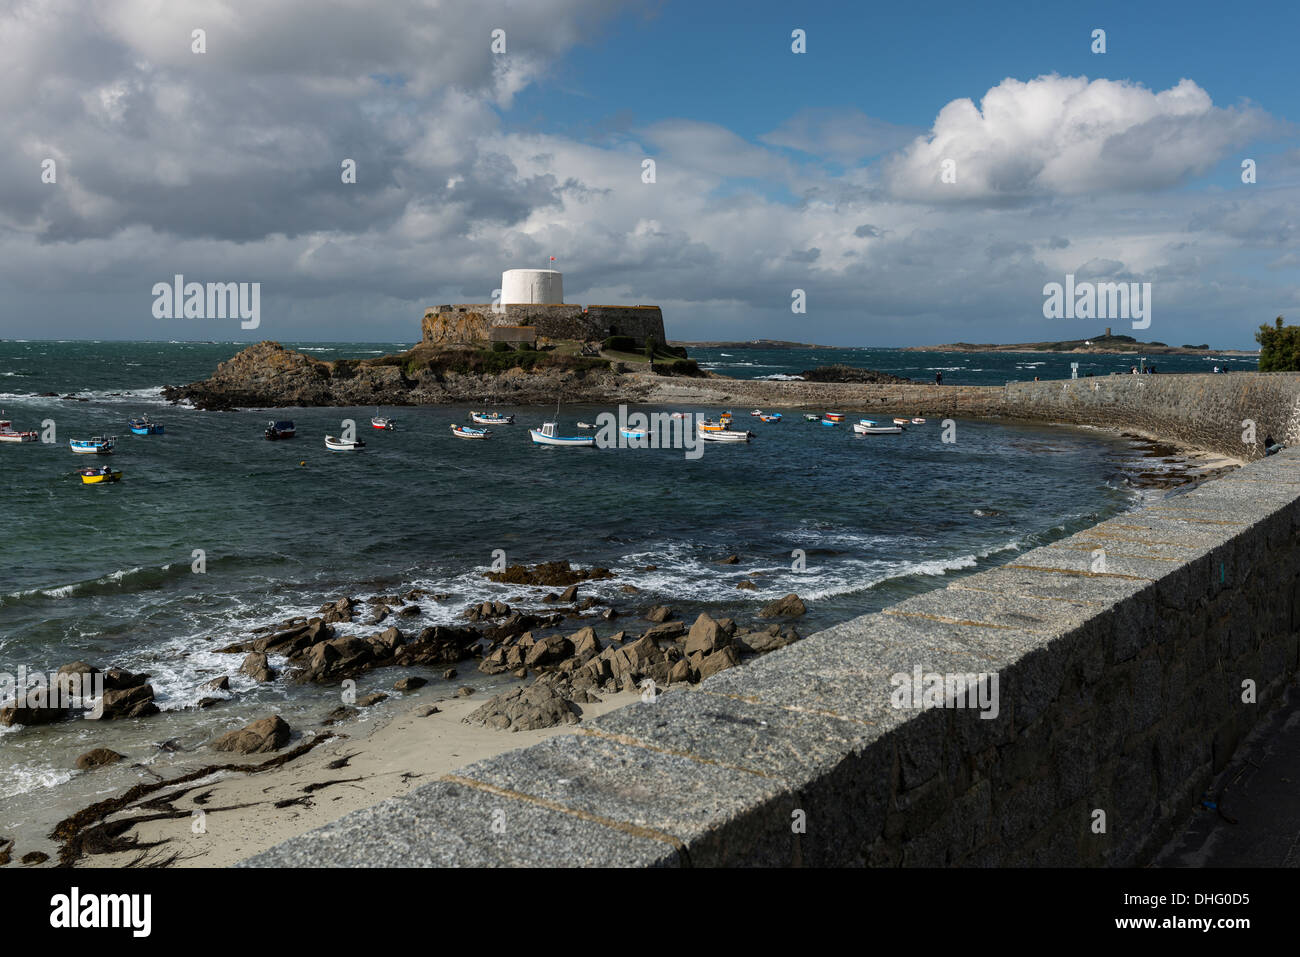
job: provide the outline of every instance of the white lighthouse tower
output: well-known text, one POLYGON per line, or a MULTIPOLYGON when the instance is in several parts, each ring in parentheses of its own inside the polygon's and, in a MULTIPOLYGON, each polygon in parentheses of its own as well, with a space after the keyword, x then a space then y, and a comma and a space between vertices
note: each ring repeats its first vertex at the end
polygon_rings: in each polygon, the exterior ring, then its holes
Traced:
POLYGON ((558 270, 546 269, 511 269, 503 272, 501 284, 501 304, 506 305, 524 305, 563 304, 562 274, 558 270))

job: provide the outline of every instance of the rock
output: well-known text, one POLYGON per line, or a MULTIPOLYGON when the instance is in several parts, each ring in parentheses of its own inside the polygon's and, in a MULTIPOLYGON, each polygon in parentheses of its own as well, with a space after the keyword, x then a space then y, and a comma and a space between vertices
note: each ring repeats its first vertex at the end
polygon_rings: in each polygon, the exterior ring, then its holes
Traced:
POLYGON ((621 591, 628 594, 636 594, 642 590, 634 585, 626 584, 620 587, 621 591))
POLYGON ((759 612, 759 617, 765 618, 782 617, 796 617, 804 615, 807 610, 803 601, 794 593, 790 593, 766 606, 759 612))
POLYGON ((267 655, 261 652, 250 652, 241 664, 240 672, 258 682, 266 682, 274 679, 275 673, 269 666, 267 655))
POLYGON ((791 629, 784 633, 778 632, 774 634, 766 630, 747 634, 742 640, 744 649, 756 653, 767 653, 792 643, 798 639, 798 634, 791 629))
POLYGON ((75 765, 78 770, 88 770, 123 760, 125 756, 108 748, 96 748, 82 754, 76 760, 75 765))
POLYGON ((684 682, 692 681, 693 673, 690 663, 687 659, 683 658, 677 661, 672 667, 669 672, 668 679, 669 683, 684 682))
POLYGON ((573 648, 573 654, 580 662, 584 662, 597 655, 602 651, 602 647, 593 628, 585 626, 569 638, 573 648))
POLYGON ((290 726, 277 714, 254 722, 242 729, 230 732, 214 740, 211 746, 217 750, 244 754, 265 753, 281 749, 288 741, 291 734, 290 726))
POLYGON ((614 607, 607 607, 601 613, 601 617, 603 620, 610 621, 617 617, 619 613, 614 607))
POLYGON ((421 705, 412 710, 412 714, 418 717, 426 717, 442 712, 436 705, 421 705))
POLYGON ((743 580, 735 585, 736 588, 742 590, 757 590, 758 586, 750 580, 743 580))
POLYGON ((520 565, 511 565, 501 572, 486 572, 484 576, 495 582, 516 584, 537 585, 547 587, 566 587, 582 581, 608 579, 615 576, 608 568, 595 567, 586 570, 571 568, 568 560, 538 564, 530 568, 520 565))
POLYGON ((145 685, 150 675, 142 673, 135 674, 113 666, 104 672, 104 690, 120 690, 145 685))
MULTIPOLYGON (((132 686, 124 689, 105 690, 102 700, 102 712, 99 719, 104 720, 143 717, 158 713, 159 710, 154 702, 154 690, 150 684, 132 686)), ((93 717, 93 712, 86 716, 93 717)))
POLYGON ((86 678, 99 673, 99 669, 83 661, 75 661, 59 667, 56 674, 55 683, 61 694, 80 693, 83 689, 88 690, 93 686, 87 682, 86 678))
POLYGON ((500 674, 512 668, 506 661, 508 652, 512 650, 504 646, 500 646, 484 657, 478 666, 480 671, 488 675, 500 674))
POLYGON ((457 670, 453 668, 444 671, 442 675, 443 679, 449 681, 457 677, 457 670))
POLYGON ((224 675, 207 682, 200 686, 202 689, 218 691, 229 691, 229 677, 224 675))
POLYGON ((198 709, 205 709, 214 705, 221 703, 224 699, 212 697, 204 697, 199 699, 195 706, 198 709))
POLYGON ((346 706, 339 706, 332 710, 322 722, 323 725, 328 726, 352 717, 359 713, 357 708, 346 706))
POLYGON ((7 726, 19 725, 28 726, 52 723, 62 719, 67 716, 67 710, 63 708, 56 708, 36 706, 11 704, 0 708, 0 724, 7 726))
POLYGON ((578 586, 575 584, 570 586, 560 595, 558 600, 562 603, 572 603, 577 600, 578 590, 578 586))
POLYGON ((528 670, 522 667, 512 673, 513 676, 519 679, 526 679, 528 675, 528 670))
POLYGON ((684 646, 684 652, 687 656, 697 651, 706 654, 710 654, 730 641, 722 630, 718 622, 705 613, 701 613, 691 627, 684 646))
POLYGON ((468 723, 479 723, 492 728, 515 731, 554 727, 560 724, 572 724, 579 720, 572 703, 550 685, 540 680, 526 687, 516 688, 491 699, 464 719, 468 723))
POLYGON ((420 614, 421 610, 419 605, 411 604, 398 609, 397 614, 400 616, 416 616, 420 614))
POLYGON ((524 660, 524 666, 530 668, 556 664, 574 654, 574 643, 568 638, 562 635, 551 635, 536 641, 528 651, 524 660))
POLYGON ((416 690, 428 683, 425 678, 417 676, 409 676, 398 680, 394 685, 394 690, 401 692, 407 692, 416 690))
POLYGON ((460 686, 455 693, 457 697, 470 697, 474 692, 474 688, 467 686, 460 686))
POLYGON ((667 621, 674 614, 669 607, 660 605, 652 608, 644 615, 645 620, 652 622, 659 623, 667 621))
POLYGON ((651 627, 643 634, 654 640, 670 640, 681 636, 686 633, 686 625, 680 621, 672 621, 651 627))
POLYGON ((28 866, 34 866, 43 863, 49 859, 49 855, 38 851, 33 851, 22 856, 21 863, 28 866))
POLYGON ((375 692, 366 695, 356 701, 356 706, 360 708, 369 707, 379 703, 389 698, 388 694, 381 692, 375 692))
POLYGON ((711 654, 704 656, 698 666, 699 675, 702 680, 725 669, 740 664, 739 654, 733 646, 726 646, 711 654))
POLYGON ((720 564, 733 565, 738 564, 740 560, 737 554, 733 554, 719 561, 720 564))

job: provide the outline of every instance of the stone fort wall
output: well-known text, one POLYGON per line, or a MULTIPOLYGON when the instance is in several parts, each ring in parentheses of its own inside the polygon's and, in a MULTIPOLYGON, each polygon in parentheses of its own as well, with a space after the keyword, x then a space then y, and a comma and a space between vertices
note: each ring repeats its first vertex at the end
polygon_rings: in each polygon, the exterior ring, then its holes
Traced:
POLYGON ((426 343, 462 343, 481 344, 492 340, 492 327, 530 325, 536 327, 538 343, 559 340, 603 340, 612 335, 626 335, 640 340, 652 335, 662 342, 666 339, 662 314, 658 306, 582 305, 557 304, 497 305, 489 304, 442 305, 427 310, 422 320, 422 341, 426 343))

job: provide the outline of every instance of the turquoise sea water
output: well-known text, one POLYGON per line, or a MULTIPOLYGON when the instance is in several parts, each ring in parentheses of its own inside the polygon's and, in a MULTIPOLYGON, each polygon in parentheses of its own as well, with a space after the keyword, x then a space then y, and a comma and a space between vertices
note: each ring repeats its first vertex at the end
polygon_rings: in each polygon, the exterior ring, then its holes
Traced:
MULTIPOLYGON (((187 709, 203 696, 202 681, 237 668, 239 660, 210 650, 345 594, 358 597, 422 587, 451 597, 423 603, 421 617, 401 622, 404 629, 458 621, 467 606, 490 598, 532 604, 549 590, 493 585, 482 577, 499 548, 511 564, 566 560, 613 568, 618 578, 584 587, 625 615, 602 632, 629 625, 651 604, 668 603, 690 621, 701 609, 751 622, 762 604, 793 590, 810 604, 801 633, 865 613, 1099 521, 1132 504, 1135 495, 1118 475, 1130 443, 1098 432, 959 422, 957 444, 942 444, 937 421, 896 436, 856 437, 846 427, 823 428, 789 412, 780 424, 763 424, 733 409, 759 436, 747 446, 709 446, 697 462, 671 450, 548 449, 532 446, 525 431, 550 417, 552 409, 510 408, 519 422, 476 444, 456 440, 447 426, 468 420, 466 407, 393 408, 400 430, 381 434, 367 427, 373 409, 309 409, 205 413, 164 403, 160 387, 205 377, 240 348, 237 344, 0 342, 0 406, 20 430, 54 422, 58 442, 0 446, 0 473, 8 505, 0 546, 0 670, 49 669, 75 659, 149 672, 164 714, 139 723, 152 738, 207 739, 213 719, 187 709), (83 487, 73 469, 100 460, 71 454, 67 439, 114 433, 125 481, 113 486, 83 487), (357 455, 329 453, 322 442, 345 417, 355 419, 368 448, 357 455), (270 417, 296 419, 298 439, 266 443, 261 432, 270 417), (125 420, 146 411, 166 427, 162 436, 132 436, 125 420), (204 552, 204 573, 193 571, 195 550, 204 552), (806 554, 806 570, 794 569, 796 549, 806 554), (758 591, 737 590, 741 580, 753 580, 758 591), (740 565, 717 563, 734 552, 740 565)), ((946 381, 1002 381, 1055 371, 1037 358, 848 350, 802 353, 700 350, 701 362, 732 375, 787 374, 835 360, 927 379, 942 364, 946 381)), ((0 734, 0 828, 7 823, 3 799, 63 785, 75 750, 111 743, 125 729, 78 723, 0 734)), ((271 707, 287 716, 334 706, 315 689, 232 679, 249 718, 271 707)), ((403 343, 303 345, 324 358, 384 354, 403 343)), ((603 409, 568 405, 561 410, 562 433, 603 409)))

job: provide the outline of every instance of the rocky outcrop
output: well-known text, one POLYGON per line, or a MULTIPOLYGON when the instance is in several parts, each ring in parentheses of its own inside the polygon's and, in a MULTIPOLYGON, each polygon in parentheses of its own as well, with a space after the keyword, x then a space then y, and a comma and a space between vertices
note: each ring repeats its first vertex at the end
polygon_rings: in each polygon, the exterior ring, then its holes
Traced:
POLYGON ((223 735, 212 742, 212 747, 217 750, 243 754, 264 753, 279 750, 288 742, 291 734, 290 726, 277 715, 256 721, 241 729, 223 735))
POLYGON ((79 756, 76 760, 75 765, 78 770, 89 770, 122 760, 126 756, 107 748, 95 748, 79 756))
POLYGON ((553 727, 560 724, 574 724, 580 719, 573 703, 549 683, 538 681, 529 686, 516 688, 495 697, 470 714, 465 720, 501 730, 517 731, 553 727))

